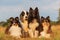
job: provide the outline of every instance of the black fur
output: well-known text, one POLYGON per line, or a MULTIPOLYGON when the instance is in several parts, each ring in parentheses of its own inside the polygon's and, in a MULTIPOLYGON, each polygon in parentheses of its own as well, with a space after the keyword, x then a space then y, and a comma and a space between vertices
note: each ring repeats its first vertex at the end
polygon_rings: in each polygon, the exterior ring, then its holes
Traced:
POLYGON ((38 32, 39 30, 39 34, 43 29, 41 25, 39 13, 39 10, 37 6, 34 11, 30 6, 29 12, 28 23, 28 24, 32 22, 33 22, 34 19, 36 19, 39 24, 39 25, 36 29, 38 32))

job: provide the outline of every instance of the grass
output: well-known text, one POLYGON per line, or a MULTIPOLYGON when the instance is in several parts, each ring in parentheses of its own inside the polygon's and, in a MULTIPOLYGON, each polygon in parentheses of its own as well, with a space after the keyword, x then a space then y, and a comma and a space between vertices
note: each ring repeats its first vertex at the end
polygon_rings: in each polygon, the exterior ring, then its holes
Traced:
POLYGON ((52 26, 52 29, 54 36, 49 39, 43 38, 23 38, 17 39, 13 38, 10 36, 5 36, 7 35, 3 32, 5 32, 5 28, 3 27, 2 29, 0 26, 0 40, 60 40, 60 25, 54 25, 56 26, 52 26))

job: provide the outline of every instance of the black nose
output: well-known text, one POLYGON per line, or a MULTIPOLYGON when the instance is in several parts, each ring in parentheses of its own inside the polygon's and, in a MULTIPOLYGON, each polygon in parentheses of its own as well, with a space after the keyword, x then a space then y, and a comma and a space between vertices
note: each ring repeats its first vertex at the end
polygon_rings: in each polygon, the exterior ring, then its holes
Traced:
POLYGON ((28 16, 24 17, 27 18, 27 17, 28 16))

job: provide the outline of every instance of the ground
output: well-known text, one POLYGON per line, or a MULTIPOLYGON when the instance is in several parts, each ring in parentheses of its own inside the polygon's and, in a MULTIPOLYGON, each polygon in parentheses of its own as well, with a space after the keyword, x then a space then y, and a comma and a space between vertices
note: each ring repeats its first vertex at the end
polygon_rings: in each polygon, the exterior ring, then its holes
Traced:
POLYGON ((6 27, 1 27, 0 25, 0 40, 60 40, 60 25, 52 25, 53 37, 49 38, 51 39, 41 38, 24 38, 16 39, 9 36, 6 36, 4 32, 5 32, 6 27))

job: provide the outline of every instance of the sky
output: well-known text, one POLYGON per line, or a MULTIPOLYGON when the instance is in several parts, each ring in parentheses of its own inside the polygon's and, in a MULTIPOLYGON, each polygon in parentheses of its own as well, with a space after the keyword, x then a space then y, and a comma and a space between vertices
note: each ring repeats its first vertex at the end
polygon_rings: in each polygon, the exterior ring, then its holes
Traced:
POLYGON ((56 21, 58 17, 58 12, 60 11, 58 11, 60 7, 60 0, 0 0, 0 21, 5 21, 9 18, 11 17, 15 17, 18 16, 19 18, 19 16, 21 12, 21 11, 25 10, 28 11, 31 6, 34 10, 35 7, 38 7, 40 16, 44 16, 45 17, 50 16, 50 19, 54 21, 56 21))

